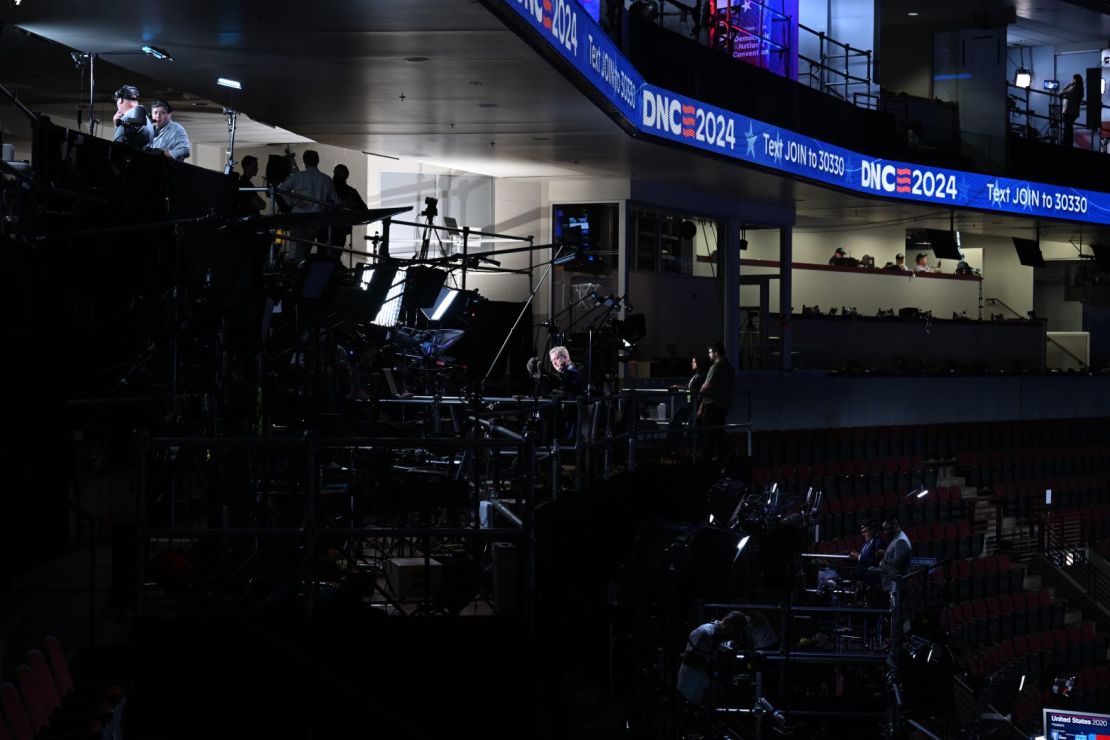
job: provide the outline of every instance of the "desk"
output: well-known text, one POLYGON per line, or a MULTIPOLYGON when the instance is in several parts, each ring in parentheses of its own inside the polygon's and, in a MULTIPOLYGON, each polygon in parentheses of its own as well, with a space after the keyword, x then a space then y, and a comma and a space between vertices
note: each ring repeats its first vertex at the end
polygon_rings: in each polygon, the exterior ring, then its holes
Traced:
MULTIPOLYGON (((874 316, 879 309, 900 309, 906 307, 916 307, 924 311, 932 311, 937 318, 948 318, 963 311, 969 318, 978 319, 981 278, 947 273, 915 273, 800 263, 794 263, 792 303, 796 312, 801 313, 803 306, 819 306, 825 314, 830 308, 855 307, 861 316, 874 316)), ((775 261, 741 259, 741 275, 775 274, 779 272, 779 263, 775 261)), ((759 306, 757 289, 741 286, 741 306, 759 306)), ((778 306, 778 283, 773 280, 770 289, 770 306, 778 306)), ((956 264, 945 261, 945 267, 955 268, 956 264)))

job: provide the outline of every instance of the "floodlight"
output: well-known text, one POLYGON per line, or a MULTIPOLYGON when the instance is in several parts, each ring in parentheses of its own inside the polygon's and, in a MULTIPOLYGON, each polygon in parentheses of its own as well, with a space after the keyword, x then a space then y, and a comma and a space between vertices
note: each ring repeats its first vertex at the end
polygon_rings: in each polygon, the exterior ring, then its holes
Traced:
POLYGON ((145 45, 141 47, 142 52, 160 61, 174 61, 171 55, 166 50, 150 45, 145 45))

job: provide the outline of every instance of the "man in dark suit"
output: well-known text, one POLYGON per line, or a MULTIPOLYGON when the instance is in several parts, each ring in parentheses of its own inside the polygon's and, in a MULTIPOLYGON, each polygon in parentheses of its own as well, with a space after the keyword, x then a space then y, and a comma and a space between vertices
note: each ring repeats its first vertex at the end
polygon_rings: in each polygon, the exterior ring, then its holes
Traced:
POLYGON ((860 532, 864 539, 864 543, 860 550, 850 552, 851 557, 858 562, 860 566, 869 567, 878 565, 880 561, 880 553, 884 546, 884 542, 878 533, 878 528, 874 522, 866 521, 860 525, 860 532))

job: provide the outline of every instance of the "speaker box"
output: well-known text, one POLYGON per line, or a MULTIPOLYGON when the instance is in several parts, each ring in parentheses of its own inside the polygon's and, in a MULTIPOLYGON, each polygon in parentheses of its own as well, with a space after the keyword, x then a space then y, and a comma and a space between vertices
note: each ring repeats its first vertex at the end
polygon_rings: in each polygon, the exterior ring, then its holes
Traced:
POLYGON ((1085 127, 1096 130, 1100 129, 1102 121, 1102 77, 1103 71, 1101 67, 1086 68, 1085 90, 1086 98, 1086 112, 1085 127))

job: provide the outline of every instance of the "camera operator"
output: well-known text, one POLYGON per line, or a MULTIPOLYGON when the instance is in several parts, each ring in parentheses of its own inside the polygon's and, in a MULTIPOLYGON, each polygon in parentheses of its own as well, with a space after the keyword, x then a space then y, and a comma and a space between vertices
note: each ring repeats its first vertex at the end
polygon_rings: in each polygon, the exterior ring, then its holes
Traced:
POLYGON ((712 687, 720 663, 731 642, 743 636, 749 620, 743 612, 731 611, 721 619, 702 624, 689 633, 685 649, 681 655, 681 662, 677 679, 677 691, 688 701, 693 704, 705 703, 707 691, 712 687))
POLYGON ((114 137, 114 141, 138 148, 145 148, 150 146, 154 140, 155 132, 145 107, 139 103, 139 89, 133 85, 124 85, 115 91, 114 98, 117 109, 113 117, 113 122, 116 127, 114 137))

